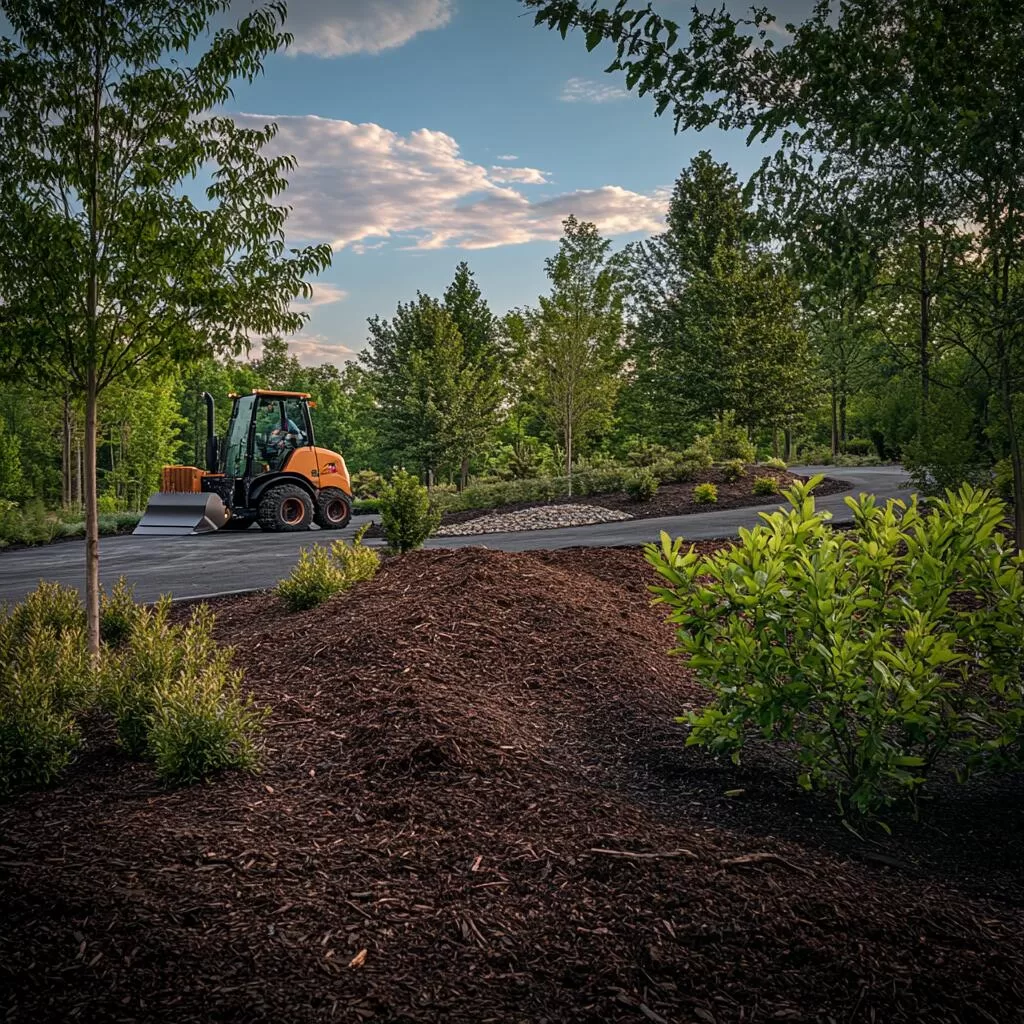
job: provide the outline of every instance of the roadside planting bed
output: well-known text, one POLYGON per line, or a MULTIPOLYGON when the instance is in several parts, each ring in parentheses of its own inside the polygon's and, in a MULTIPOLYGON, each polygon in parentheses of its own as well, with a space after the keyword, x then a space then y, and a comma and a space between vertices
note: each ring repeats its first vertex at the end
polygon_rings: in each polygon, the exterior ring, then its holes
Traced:
MULTIPOLYGON (((441 526, 462 524, 487 515, 574 503, 580 503, 626 513, 633 519, 682 515, 782 503, 782 497, 754 493, 754 479, 759 476, 770 476, 777 479, 780 492, 796 480, 808 479, 788 472, 752 465, 747 467, 747 475, 736 482, 726 480, 724 470, 718 466, 696 473, 693 480, 685 483, 662 483, 654 497, 649 502, 638 502, 622 491, 571 498, 563 497, 542 501, 512 503, 488 510, 474 509, 444 513, 441 526), (714 483, 718 491, 718 500, 714 503, 700 503, 693 499, 694 488, 702 483, 714 483)), ((816 497, 834 494, 853 489, 849 482, 826 477, 815 490, 816 497)))
POLYGON ((234 645, 256 699, 273 707, 262 775, 226 775, 212 784, 167 792, 148 768, 100 745, 54 790, 23 795, 0 806, 0 1014, 10 1021, 158 1021, 645 1022, 1009 1022, 1024 1004, 1023 804, 1019 792, 951 791, 916 824, 895 814, 891 838, 876 830, 856 837, 832 818, 827 802, 795 793, 789 775, 762 749, 739 769, 683 747, 684 733, 671 719, 707 699, 681 661, 666 654, 674 635, 644 588, 654 579, 636 550, 593 549, 517 554, 462 548, 388 559, 376 579, 317 609, 287 616, 269 594, 216 601, 218 635, 234 645))

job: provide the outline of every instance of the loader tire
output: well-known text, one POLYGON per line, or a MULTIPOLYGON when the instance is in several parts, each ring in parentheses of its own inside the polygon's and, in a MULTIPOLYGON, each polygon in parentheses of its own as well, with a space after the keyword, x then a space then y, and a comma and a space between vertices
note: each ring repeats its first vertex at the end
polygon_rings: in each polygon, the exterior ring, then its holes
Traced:
POLYGON ((282 485, 271 488, 262 495, 259 502, 257 520, 261 529, 274 532, 297 532, 310 529, 313 521, 313 501, 304 489, 293 485, 282 485))
POLYGON ((342 529, 347 526, 351 518, 351 505, 345 493, 337 488, 322 488, 317 497, 314 517, 317 524, 321 529, 330 530, 342 529))

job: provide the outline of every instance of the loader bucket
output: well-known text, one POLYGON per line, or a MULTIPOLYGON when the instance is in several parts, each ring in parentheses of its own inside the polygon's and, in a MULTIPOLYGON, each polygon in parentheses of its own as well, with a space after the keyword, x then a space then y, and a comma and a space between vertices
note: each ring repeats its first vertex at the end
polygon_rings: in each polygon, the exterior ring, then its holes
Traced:
POLYGON ((227 509, 219 496, 211 493, 200 493, 160 492, 150 498, 146 511, 133 533, 147 535, 180 536, 213 532, 223 526, 227 519, 227 509))

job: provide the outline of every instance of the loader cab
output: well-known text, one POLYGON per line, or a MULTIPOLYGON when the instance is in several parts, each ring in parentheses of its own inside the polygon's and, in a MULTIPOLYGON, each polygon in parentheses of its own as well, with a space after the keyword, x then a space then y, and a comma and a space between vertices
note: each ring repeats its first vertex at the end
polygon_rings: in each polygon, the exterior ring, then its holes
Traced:
POLYGON ((284 471, 295 450, 315 445, 307 397, 297 393, 256 393, 236 397, 223 443, 219 469, 227 477, 237 480, 251 479, 264 474, 284 471))

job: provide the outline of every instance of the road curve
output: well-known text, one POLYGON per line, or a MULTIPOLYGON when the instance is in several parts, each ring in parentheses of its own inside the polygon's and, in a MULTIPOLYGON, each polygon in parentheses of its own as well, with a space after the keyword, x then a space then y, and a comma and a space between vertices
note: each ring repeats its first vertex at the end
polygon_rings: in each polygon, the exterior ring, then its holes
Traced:
MULTIPOLYGON (((369 517, 355 517, 349 528, 338 533, 267 534, 255 529, 242 533, 220 532, 208 535, 166 538, 139 536, 108 537, 101 540, 101 581, 107 589, 122 575, 133 585, 138 600, 150 601, 167 592, 180 599, 214 596, 268 587, 287 575, 297 558, 298 548, 352 535, 369 517)), ((587 546, 632 546, 655 540, 662 530, 694 540, 733 536, 741 526, 756 525, 759 512, 779 507, 775 504, 670 517, 649 518, 562 529, 431 539, 427 547, 448 548, 476 545, 499 550, 516 551, 587 546)), ((84 589, 84 541, 73 541, 0 553, 0 603, 19 601, 43 579, 84 589)), ((849 482, 850 490, 818 499, 818 508, 832 512, 833 522, 842 523, 851 519, 843 500, 850 495, 873 493, 880 499, 910 497, 910 482, 900 467, 793 467, 800 474, 822 473, 849 482)))

